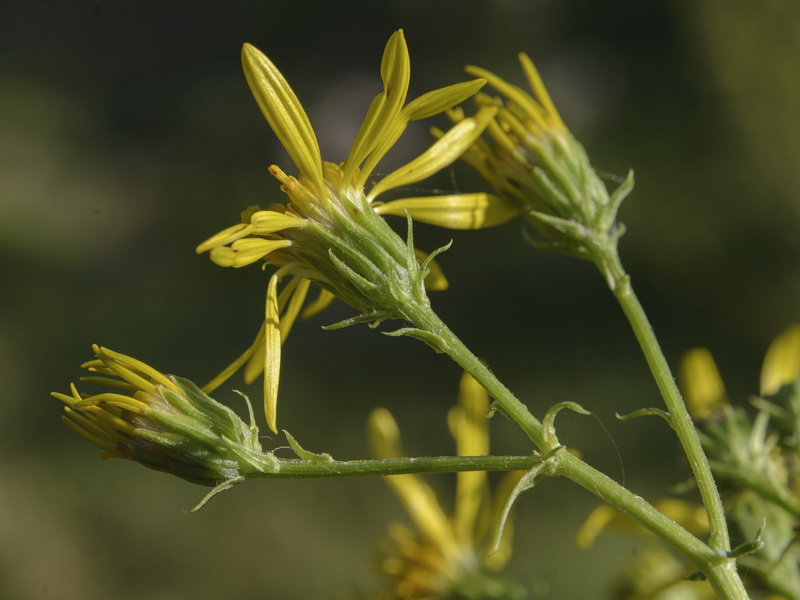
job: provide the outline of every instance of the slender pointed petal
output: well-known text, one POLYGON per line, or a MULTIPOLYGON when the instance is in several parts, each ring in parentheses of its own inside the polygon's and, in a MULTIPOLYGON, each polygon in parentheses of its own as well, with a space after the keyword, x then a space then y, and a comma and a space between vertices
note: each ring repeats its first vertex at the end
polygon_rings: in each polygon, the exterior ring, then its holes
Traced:
POLYGON ((264 397, 266 421, 272 432, 277 433, 276 419, 281 355, 281 337, 278 311, 277 288, 278 278, 274 274, 270 279, 268 286, 265 315, 264 375, 264 397))
POLYGON ((444 168, 460 157, 469 146, 478 138, 489 123, 494 117, 497 111, 493 106, 481 109, 473 118, 466 118, 452 128, 440 138, 425 152, 404 166, 385 177, 373 187, 367 197, 371 201, 380 194, 390 189, 414 183, 426 178, 444 168))
POLYGON ((328 307, 336 297, 334 294, 325 289, 321 289, 318 297, 307 305, 303 310, 300 318, 304 320, 312 317, 318 314, 328 307))
MULTIPOLYGON (((210 394, 250 360, 253 355, 258 352, 259 348, 263 348, 264 330, 264 326, 262 325, 253 343, 233 362, 204 386, 200 389, 205 393, 210 394)), ((261 365, 259 365, 259 374, 261 371, 261 365)))
POLYGON ((520 53, 518 57, 529 85, 535 96, 539 101, 546 112, 560 128, 565 129, 566 128, 554 103, 531 59, 524 53, 520 53))
MULTIPOLYGON (((407 94, 410 78, 410 60, 406 43, 402 30, 398 30, 391 37, 387 43, 381 63, 381 75, 385 90, 374 99, 357 135, 346 162, 347 166, 345 179, 348 180, 359 166, 385 135, 386 128, 392 123, 400 112, 407 94)), ((369 175, 361 175, 362 180, 369 175)))
POLYGON ((424 119, 441 113, 464 101, 479 91, 486 83, 486 79, 477 79, 471 81, 463 82, 428 92, 408 103, 402 111, 409 121, 424 119))
POLYGON ((250 44, 244 44, 242 51, 242 63, 247 82, 262 112, 281 143, 300 172, 313 181, 321 194, 325 189, 322 172, 322 161, 317 139, 309 120, 297 97, 280 72, 266 56, 250 44))
POLYGON ((429 224, 452 229, 468 230, 485 228, 503 224, 517 216, 518 210, 514 204, 498 196, 482 193, 456 194, 425 197, 405 198, 374 206, 378 214, 386 215, 405 216, 406 212, 415 220, 429 224))
MULTIPOLYGON (((459 405, 449 412, 448 421, 451 432, 456 442, 457 454, 461 456, 474 456, 487 455, 489 451, 489 441, 488 422, 489 400, 488 395, 482 386, 466 372, 462 377, 460 385, 459 405)), ((474 539, 475 528, 482 502, 487 475, 485 471, 458 472, 457 479, 454 528, 461 543, 466 544, 474 539)))

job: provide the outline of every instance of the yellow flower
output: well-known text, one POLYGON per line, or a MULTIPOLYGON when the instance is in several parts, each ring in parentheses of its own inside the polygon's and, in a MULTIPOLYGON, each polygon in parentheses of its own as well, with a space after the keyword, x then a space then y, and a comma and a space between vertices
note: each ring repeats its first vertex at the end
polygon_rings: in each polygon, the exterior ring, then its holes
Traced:
POLYGON ((388 40, 381 65, 383 91, 373 100, 346 160, 338 164, 323 161, 314 131, 296 95, 273 63, 253 46, 245 44, 241 53, 245 76, 258 105, 299 172, 295 178, 274 165, 269 172, 281 182, 286 201, 263 210, 254 206, 242 213, 242 223, 229 227, 197 246, 197 253, 209 251, 212 261, 222 266, 242 267, 261 260, 278 268, 270 279, 264 325, 252 346, 232 365, 202 389, 211 391, 244 364, 246 380, 251 381, 264 371, 265 411, 269 427, 275 432, 280 346, 301 310, 311 281, 323 289, 317 301, 306 308, 304 315, 319 311, 337 296, 362 313, 352 322, 404 318, 404 308, 411 302, 425 302, 425 280, 440 290, 447 284, 432 262, 435 253, 418 260, 411 238, 404 242, 385 222, 380 214, 397 214, 452 228, 476 228, 499 224, 513 217, 517 210, 503 199, 487 194, 453 195, 379 202, 375 199, 384 192, 420 181, 455 161, 478 137, 497 111, 494 107, 484 108, 474 118, 462 120, 417 158, 378 181, 367 192, 364 188, 378 163, 401 136, 409 122, 441 113, 476 93, 485 82, 479 79, 431 91, 406 104, 410 73, 408 52, 402 31, 398 31, 388 40), (278 293, 278 281, 287 276, 292 280, 278 293))
POLYGON ((709 419, 720 412, 728 403, 725 388, 713 357, 708 349, 700 347, 687 351, 682 358, 680 373, 681 386, 687 406, 692 417, 699 420, 709 419))
MULTIPOLYGON (((386 480, 402 503, 415 527, 415 531, 397 523, 390 525, 388 555, 381 568, 393 580, 392 597, 405 599, 472 598, 522 598, 519 586, 490 573, 500 570, 507 562, 511 553, 511 525, 506 526, 497 551, 488 557, 494 525, 521 473, 511 472, 501 482, 493 498, 489 491, 486 471, 458 472, 454 514, 448 515, 431 487, 418 474, 388 476, 386 480), (484 595, 488 589, 501 590, 503 595, 484 595)), ((448 422, 459 456, 479 456, 489 454, 488 414, 489 402, 485 390, 470 376, 465 374, 462 379, 458 405, 448 414, 448 422)), ((378 408, 370 415, 369 434, 373 454, 378 458, 392 458, 402 456, 399 429, 388 410, 378 408)))
POLYGON ((149 468, 170 473, 194 483, 211 486, 244 477, 253 472, 262 470, 269 457, 263 454, 255 424, 246 425, 233 411, 204 394, 189 380, 166 375, 140 361, 98 346, 92 346, 97 358, 84 364, 84 368, 100 375, 85 377, 80 380, 105 386, 112 390, 90 395, 80 394, 73 383, 70 394, 53 393, 52 395, 66 404, 64 422, 74 431, 101 449, 100 458, 123 458, 138 462, 149 468))
MULTIPOLYGON (((602 181, 591 165, 583 147, 572 135, 563 122, 535 67, 527 55, 519 54, 519 60, 533 95, 483 69, 472 66, 466 68, 468 73, 485 78, 505 99, 478 93, 476 100, 477 108, 497 107, 497 117, 486 129, 491 141, 477 140, 463 157, 499 195, 518 207, 523 217, 543 236, 551 242, 545 248, 593 259, 597 237, 606 237, 615 242, 621 233, 615 222, 618 206, 633 187, 632 175, 610 195, 602 181)), ((463 110, 455 109, 448 113, 456 123, 464 118, 463 110)))

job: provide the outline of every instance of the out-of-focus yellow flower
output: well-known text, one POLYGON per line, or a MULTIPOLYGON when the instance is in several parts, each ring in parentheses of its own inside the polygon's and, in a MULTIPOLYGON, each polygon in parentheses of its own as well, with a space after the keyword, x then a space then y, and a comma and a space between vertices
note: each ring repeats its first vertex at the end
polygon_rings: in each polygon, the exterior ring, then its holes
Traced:
MULTIPOLYGON (((390 525, 387 556, 382 563, 382 570, 393 580, 392 597, 406 600, 470 598, 525 598, 524 591, 518 585, 492 574, 506 565, 511 553, 511 524, 506 525, 498 550, 492 556, 487 556, 499 515, 521 473, 511 472, 503 478, 494 494, 490 494, 486 471, 458 472, 454 514, 448 515, 431 487, 418 475, 393 475, 386 478, 414 524, 415 531, 397 523, 390 525)), ((489 454, 488 416, 489 404, 486 391, 466 373, 462 379, 459 403, 448 415, 448 423, 460 456, 479 456, 489 454)), ((397 425, 388 410, 378 408, 370 415, 369 436, 373 453, 378 459, 403 456, 397 425)))
POLYGON ((84 382, 102 385, 112 390, 90 395, 80 394, 73 383, 70 394, 53 393, 54 397, 64 402, 66 415, 62 418, 71 429, 101 449, 100 458, 123 458, 138 462, 149 468, 170 473, 195 483, 211 486, 244 477, 253 472, 262 471, 271 458, 263 453, 258 437, 258 429, 252 421, 248 426, 233 411, 204 394, 189 380, 165 375, 141 361, 94 345, 95 359, 82 366, 97 375, 80 378, 84 382))
POLYGON ((695 419, 705 420, 720 412, 722 408, 728 404, 725 388, 715 362, 710 352, 705 348, 695 348, 685 353, 681 361, 680 376, 681 386, 689 412, 695 419))
POLYGON ((269 172, 280 181, 286 201, 263 210, 254 206, 242 213, 242 222, 225 229, 196 247, 198 253, 207 252, 218 266, 241 267, 260 261, 278 268, 270 280, 264 324, 250 349, 202 389, 209 393, 243 365, 248 383, 264 372, 265 413, 269 427, 275 432, 280 346, 303 306, 311 281, 323 289, 319 299, 305 309, 305 315, 321 310, 336 296, 360 311, 362 322, 404 317, 403 308, 413 301, 422 302, 426 282, 441 290, 447 282, 433 264, 434 253, 418 261, 411 240, 404 241, 385 222, 380 214, 396 214, 451 228, 477 228, 498 224, 513 217, 517 210, 505 200, 488 194, 453 195, 379 202, 375 199, 384 192, 425 179, 455 161, 479 136, 498 109, 488 106, 472 118, 462 120, 418 157, 364 190, 375 168, 411 122, 441 113, 476 93, 486 81, 478 79, 431 91, 406 104, 410 70, 408 52, 402 31, 397 31, 388 41, 380 68, 384 89, 371 104, 346 160, 337 164, 323 161, 315 133, 301 104, 276 66, 254 47, 246 43, 241 52, 245 76, 258 105, 299 172, 295 178, 273 165, 269 172), (292 280, 279 292, 277 282, 286 276, 292 280))

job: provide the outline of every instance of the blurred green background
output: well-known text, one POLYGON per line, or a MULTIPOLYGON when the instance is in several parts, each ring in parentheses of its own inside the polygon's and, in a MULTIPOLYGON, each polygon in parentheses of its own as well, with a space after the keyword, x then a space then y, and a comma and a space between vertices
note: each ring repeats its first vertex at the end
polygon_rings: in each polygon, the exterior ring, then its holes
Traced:
MULTIPOLYGON (((597 169, 619 176, 634 167, 638 186, 620 212, 627 229, 620 252, 672 364, 689 347, 707 344, 716 356, 732 397, 742 401, 756 391, 759 365, 768 341, 798 315, 800 235, 800 7, 795 0, 650 2, 420 0, 293 2, 5 2, 0 9, 0 376, 3 391, 0 436, 0 597, 60 599, 351 598, 376 586, 376 541, 401 511, 381 480, 252 482, 217 497, 198 514, 183 514, 206 490, 124 461, 100 462, 94 449, 64 428, 50 391, 66 391, 95 342, 137 357, 159 368, 203 382, 248 345, 259 323, 266 281, 260 269, 222 270, 192 251, 197 242, 237 220, 241 208, 280 199, 268 165, 290 165, 252 100, 240 70, 240 44, 253 43, 274 60, 304 102, 328 160, 343 160, 369 103, 379 89, 380 52, 392 31, 404 27, 412 59, 411 96, 463 79, 462 66, 475 63, 521 83, 515 53, 525 51, 536 61, 568 125, 585 144, 597 169)), ((561 417, 559 434, 590 461, 646 496, 658 496, 687 476, 668 429, 657 419, 618 423, 613 414, 660 403, 635 342, 603 282, 588 264, 531 250, 514 223, 492 230, 464 234, 417 226, 418 246, 430 250, 454 239, 453 249, 440 259, 452 286, 432 299, 441 316, 539 416, 556 401, 575 400, 594 411, 596 418, 561 417)), ((457 392, 459 369, 414 340, 386 338, 363 326, 327 333, 318 327, 352 314, 341 306, 296 328, 285 348, 279 420, 307 447, 343 459, 365 456, 364 422, 372 406, 384 405, 398 417, 410 453, 452 453, 444 417, 457 392)), ((525 495, 518 507, 516 555, 508 571, 546 598, 603 598, 618 567, 638 550, 639 540, 608 535, 590 552, 576 549, 573 536, 596 499, 568 482, 552 481, 525 495)), ((475 190, 482 184, 461 164, 414 190, 475 190)), ((387 173, 429 144, 426 126, 412 130, 381 167, 387 173)), ((527 446, 513 428, 497 419, 493 422, 496 452, 526 452, 527 446)), ((215 396, 239 409, 241 402, 228 388, 246 389, 238 378, 215 396)), ((446 495, 453 478, 434 477, 446 495)))

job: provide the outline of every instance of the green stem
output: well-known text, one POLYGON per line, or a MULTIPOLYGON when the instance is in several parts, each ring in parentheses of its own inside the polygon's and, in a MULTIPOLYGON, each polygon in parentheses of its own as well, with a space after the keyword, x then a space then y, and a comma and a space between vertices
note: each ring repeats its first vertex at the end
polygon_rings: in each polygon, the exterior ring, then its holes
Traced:
POLYGON ((607 503, 628 514, 671 546, 678 552, 696 564, 706 576, 721 599, 728 600, 748 600, 748 595, 736 571, 735 561, 705 544, 643 499, 576 457, 565 451, 554 452, 560 447, 553 431, 547 431, 525 406, 453 333, 432 310, 426 302, 408 309, 406 317, 421 330, 435 335, 438 340, 437 349, 444 352, 469 373, 488 391, 504 414, 519 424, 543 455, 548 456, 545 474, 568 478, 607 503))
POLYGON ((655 334, 622 266, 614 244, 610 242, 600 242, 592 248, 595 252, 594 261, 605 276, 611 289, 629 322, 638 341, 668 410, 670 424, 676 433, 687 457, 709 518, 711 547, 723 553, 730 550, 730 542, 723 505, 707 458, 704 452, 697 432, 655 334))
POLYGON ((528 456, 464 456, 410 457, 351 461, 321 460, 277 459, 277 470, 272 462, 262 471, 250 474, 249 477, 281 478, 314 478, 382 476, 415 473, 439 473, 469 471, 500 471, 529 470, 542 463, 542 457, 530 455, 528 456))

